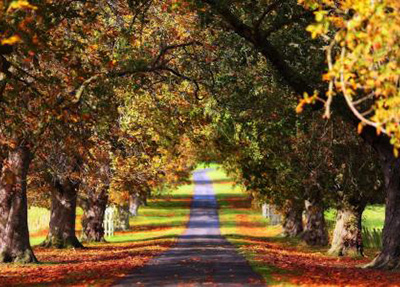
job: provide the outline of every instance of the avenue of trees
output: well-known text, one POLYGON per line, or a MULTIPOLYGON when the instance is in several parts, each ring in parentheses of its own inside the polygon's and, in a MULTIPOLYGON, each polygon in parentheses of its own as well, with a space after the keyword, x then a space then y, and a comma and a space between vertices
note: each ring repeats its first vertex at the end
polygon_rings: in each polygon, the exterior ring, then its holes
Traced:
POLYGON ((244 185, 255 201, 273 203, 283 215, 283 230, 287 236, 299 236, 309 245, 331 245, 330 253, 341 256, 350 254, 363 255, 361 218, 366 205, 385 202, 386 210, 382 252, 367 266, 374 268, 396 269, 400 264, 400 162, 398 158, 400 135, 398 106, 400 65, 400 3, 396 0, 347 0, 339 2, 327 0, 173 0, 27 1, 18 0, 0 2, 0 262, 37 262, 29 242, 27 219, 28 204, 48 207, 51 211, 48 236, 43 247, 82 247, 82 241, 104 241, 103 217, 107 204, 116 204, 123 211, 136 216, 138 207, 153 191, 162 191, 187 179, 198 161, 220 162, 237 182, 244 185), (333 239, 329 240, 324 214, 327 208, 338 209, 333 239), (75 227, 77 205, 84 209, 82 238, 76 238, 75 227))

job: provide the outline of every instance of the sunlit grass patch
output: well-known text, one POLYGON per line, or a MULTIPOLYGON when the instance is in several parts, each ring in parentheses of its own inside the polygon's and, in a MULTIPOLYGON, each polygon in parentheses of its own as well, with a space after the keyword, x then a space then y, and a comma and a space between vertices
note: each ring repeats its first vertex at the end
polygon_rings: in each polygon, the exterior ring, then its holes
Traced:
MULTIPOLYGON (((386 206, 377 204, 375 205, 368 205, 365 210, 363 214, 362 221, 363 226, 367 228, 375 228, 382 229, 384 224, 385 216, 385 207, 386 206)), ((327 222, 331 222, 330 225, 332 225, 335 223, 336 215, 336 210, 334 209, 330 209, 325 212, 325 217, 327 221, 327 222)))
POLYGON ((126 232, 116 232, 114 236, 105 238, 110 242, 135 241, 145 240, 150 238, 161 239, 175 238, 181 234, 182 234, 186 227, 190 212, 190 204, 194 186, 192 185, 185 185, 180 187, 172 193, 164 197, 150 200, 147 206, 144 206, 139 209, 139 216, 130 218, 130 222, 131 230, 126 232))

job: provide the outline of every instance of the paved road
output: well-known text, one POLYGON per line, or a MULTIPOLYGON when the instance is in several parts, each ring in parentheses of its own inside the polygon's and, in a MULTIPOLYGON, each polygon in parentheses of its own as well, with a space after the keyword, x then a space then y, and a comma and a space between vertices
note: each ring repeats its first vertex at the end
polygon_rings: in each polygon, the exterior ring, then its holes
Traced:
POLYGON ((136 271, 117 283, 115 287, 138 286, 154 287, 163 286, 250 286, 254 287, 265 286, 260 276, 253 271, 246 261, 220 233, 217 203, 211 182, 206 173, 207 169, 194 172, 195 189, 190 217, 186 231, 179 239, 175 246, 160 256, 152 260, 144 267, 136 271))

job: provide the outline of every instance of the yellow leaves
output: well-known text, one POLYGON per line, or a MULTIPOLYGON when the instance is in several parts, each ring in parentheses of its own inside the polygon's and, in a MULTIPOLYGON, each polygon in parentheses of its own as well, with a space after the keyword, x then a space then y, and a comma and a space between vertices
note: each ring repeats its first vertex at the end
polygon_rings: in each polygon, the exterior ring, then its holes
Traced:
POLYGON ((36 6, 32 5, 27 1, 21 0, 17 0, 19 1, 13 1, 9 6, 7 10, 7 12, 10 12, 14 10, 24 9, 31 10, 36 10, 37 8, 36 6))
POLYGON ((326 29, 324 29, 324 25, 320 23, 316 24, 310 25, 306 28, 307 31, 311 33, 311 37, 314 39, 323 34, 326 32, 326 29))
MULTIPOLYGON (((392 138, 392 143, 398 150, 400 146, 400 89, 398 85, 400 70, 398 66, 398 59, 400 59, 400 2, 396 0, 385 0, 372 2, 368 0, 344 0, 339 2, 328 0, 298 0, 301 4, 310 10, 310 3, 318 2, 319 11, 315 12, 315 23, 306 28, 313 38, 320 36, 331 43, 327 55, 329 66, 329 72, 323 75, 323 80, 329 82, 330 88, 326 95, 328 103, 332 98, 332 94, 344 93, 347 97, 349 108, 364 123, 359 125, 357 130, 360 134, 366 124, 376 127, 377 134, 385 133, 392 138), (328 33, 330 25, 338 28, 334 35, 328 33), (338 48, 338 52, 335 56, 330 51, 334 48, 338 48)), ((296 112, 301 112, 308 99, 303 99, 296 108, 296 112)))
POLYGON ((317 11, 313 14, 315 14, 315 18, 317 22, 322 22, 324 20, 328 13, 328 11, 320 10, 321 11, 317 11))
POLYGON ((10 45, 10 46, 21 42, 22 41, 20 37, 18 35, 14 35, 10 37, 5 39, 1 40, 1 45, 10 45))
POLYGON ((300 101, 296 108, 296 113, 300 113, 303 112, 304 108, 305 105, 310 104, 314 104, 315 102, 318 98, 318 92, 316 91, 311 97, 306 93, 303 94, 304 98, 301 100, 300 101))

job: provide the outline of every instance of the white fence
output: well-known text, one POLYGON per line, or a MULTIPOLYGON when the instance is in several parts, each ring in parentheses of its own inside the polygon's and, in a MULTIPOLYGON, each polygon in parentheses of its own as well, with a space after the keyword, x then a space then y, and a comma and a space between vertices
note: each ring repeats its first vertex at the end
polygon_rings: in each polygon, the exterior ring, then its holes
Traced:
POLYGON ((115 220, 116 208, 113 206, 108 206, 106 209, 104 219, 104 226, 105 236, 107 237, 114 236, 115 226, 115 220))
POLYGON ((262 206, 262 216, 270 220, 269 221, 270 225, 279 225, 281 222, 281 215, 279 214, 274 206, 266 203, 265 202, 262 206))

